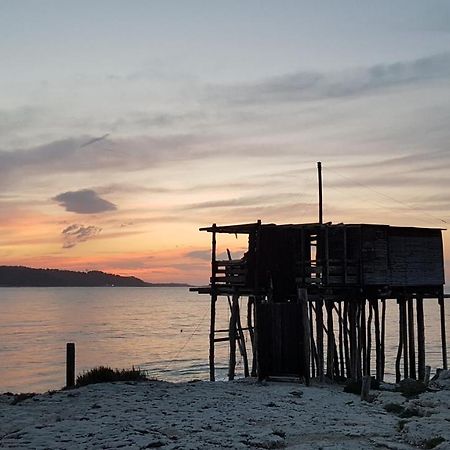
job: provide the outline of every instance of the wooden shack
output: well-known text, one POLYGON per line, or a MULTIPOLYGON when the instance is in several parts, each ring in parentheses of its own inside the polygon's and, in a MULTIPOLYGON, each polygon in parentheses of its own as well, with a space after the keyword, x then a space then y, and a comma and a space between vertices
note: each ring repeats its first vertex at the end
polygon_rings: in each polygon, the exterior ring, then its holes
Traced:
POLYGON ((379 381, 383 379, 385 367, 384 356, 386 299, 395 299, 399 306, 399 341, 396 368, 397 379, 409 377, 423 379, 425 375, 425 343, 423 305, 423 299, 437 298, 440 304, 443 367, 447 369, 444 311, 444 265, 441 229, 388 226, 390 225, 313 223, 276 225, 258 222, 223 226, 214 225, 199 229, 212 234, 211 276, 209 285, 192 290, 211 296, 210 353, 210 379, 215 380, 214 358, 216 342, 227 340, 230 344, 229 379, 234 378, 237 347, 243 356, 245 376, 250 373, 244 336, 245 330, 249 333, 253 355, 252 374, 261 378, 294 376, 309 382, 310 377, 348 378, 357 379, 373 373, 379 381), (218 260, 216 253, 218 234, 248 234, 248 249, 241 259, 232 259, 230 251, 226 260, 218 260), (222 296, 227 297, 230 305, 230 325, 227 336, 218 337, 215 328, 217 299, 222 296), (241 296, 248 298, 247 323, 243 328, 238 300, 241 296), (371 367, 372 346, 376 355, 375 369, 371 367))

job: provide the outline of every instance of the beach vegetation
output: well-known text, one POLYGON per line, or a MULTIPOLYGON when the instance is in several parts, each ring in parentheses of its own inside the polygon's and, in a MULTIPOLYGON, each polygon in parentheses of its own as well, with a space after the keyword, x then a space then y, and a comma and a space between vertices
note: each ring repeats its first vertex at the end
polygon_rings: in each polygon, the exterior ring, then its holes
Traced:
POLYGON ((122 381, 142 381, 147 380, 145 372, 138 368, 133 367, 130 369, 114 369, 104 366, 99 366, 82 373, 82 374, 77 377, 76 384, 77 387, 85 386, 91 384, 122 381))
POLYGON ((426 449, 432 449, 439 445, 440 444, 446 440, 443 437, 439 436, 438 437, 434 437, 424 442, 423 447, 426 449))

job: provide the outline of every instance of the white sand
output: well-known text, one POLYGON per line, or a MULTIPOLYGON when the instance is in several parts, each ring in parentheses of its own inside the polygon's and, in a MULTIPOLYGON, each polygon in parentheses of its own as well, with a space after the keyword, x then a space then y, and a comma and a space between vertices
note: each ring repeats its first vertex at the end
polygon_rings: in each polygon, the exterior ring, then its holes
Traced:
POLYGON ((382 392, 374 403, 361 402, 357 396, 343 393, 340 386, 307 387, 291 383, 258 383, 252 379, 232 382, 203 382, 172 384, 154 381, 134 383, 118 383, 94 385, 70 391, 59 391, 52 394, 41 394, 11 406, 12 396, 0 395, 0 448, 57 449, 136 449, 155 448, 174 449, 279 448, 302 449, 373 449, 377 448, 400 449, 416 448, 434 437, 441 437, 447 440, 434 448, 441 450, 450 448, 450 390, 422 394, 417 400, 407 400, 398 393, 382 392), (382 408, 387 402, 414 406, 425 416, 402 419, 382 408))

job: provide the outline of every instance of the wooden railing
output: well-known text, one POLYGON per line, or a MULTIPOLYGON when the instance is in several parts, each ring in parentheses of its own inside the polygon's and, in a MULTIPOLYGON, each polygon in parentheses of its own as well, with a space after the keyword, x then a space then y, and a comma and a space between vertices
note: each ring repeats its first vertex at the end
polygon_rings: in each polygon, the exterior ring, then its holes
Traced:
POLYGON ((215 282, 214 283, 219 286, 223 285, 230 286, 235 286, 237 287, 246 285, 247 277, 247 268, 245 260, 217 260, 215 263, 214 277, 211 277, 211 283, 215 282))

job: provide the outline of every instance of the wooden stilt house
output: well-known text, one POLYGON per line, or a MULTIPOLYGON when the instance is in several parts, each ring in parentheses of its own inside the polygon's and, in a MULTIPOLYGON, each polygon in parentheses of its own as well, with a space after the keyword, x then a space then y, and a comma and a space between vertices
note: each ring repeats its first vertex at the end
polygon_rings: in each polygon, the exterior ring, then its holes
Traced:
POLYGON ((253 362, 251 373, 262 379, 272 377, 297 377, 308 382, 311 377, 346 378, 359 379, 365 375, 374 374, 378 380, 383 380, 385 367, 386 299, 396 299, 399 309, 399 341, 396 368, 396 379, 409 377, 423 379, 425 375, 425 345, 423 299, 438 299, 440 307, 443 366, 447 369, 447 358, 444 313, 444 271, 442 237, 440 229, 400 227, 385 225, 314 223, 277 225, 258 222, 223 226, 214 225, 199 229, 212 234, 212 271, 209 285, 192 289, 211 296, 210 349, 210 379, 215 380, 215 342, 227 340, 230 345, 229 379, 235 376, 236 352, 238 348, 243 358, 245 375, 250 374, 244 335, 245 330, 249 334, 252 347, 253 362), (223 233, 248 235, 248 249, 241 259, 218 260, 216 252, 218 235, 223 233), (219 297, 228 297, 231 311, 228 336, 219 337, 216 332, 216 303, 219 297), (242 326, 241 314, 238 301, 241 296, 248 299, 246 326, 242 326), (375 367, 371 367, 371 354, 375 354, 375 367))

